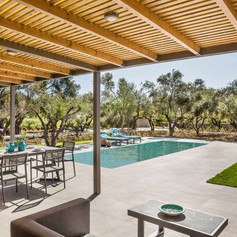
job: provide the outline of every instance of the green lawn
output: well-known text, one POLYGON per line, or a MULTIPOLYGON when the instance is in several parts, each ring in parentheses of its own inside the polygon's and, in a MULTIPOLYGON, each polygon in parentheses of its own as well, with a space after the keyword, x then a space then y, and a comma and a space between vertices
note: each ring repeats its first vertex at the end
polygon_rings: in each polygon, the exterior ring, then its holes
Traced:
POLYGON ((237 163, 235 163, 235 164, 228 168, 224 170, 223 171, 207 181, 209 183, 215 184, 228 186, 233 187, 237 187, 237 163))
MULTIPOLYGON (((87 140, 85 141, 76 141, 75 144, 77 145, 88 144, 92 143, 92 140, 87 140)), ((56 146, 62 146, 63 144, 63 142, 59 142, 59 144, 58 142, 56 146)))

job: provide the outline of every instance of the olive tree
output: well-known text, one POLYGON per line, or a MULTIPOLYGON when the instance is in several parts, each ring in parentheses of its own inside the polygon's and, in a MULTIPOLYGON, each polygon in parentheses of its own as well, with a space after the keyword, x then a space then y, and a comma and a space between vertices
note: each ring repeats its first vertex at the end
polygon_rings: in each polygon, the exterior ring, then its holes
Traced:
POLYGON ((79 136, 79 132, 83 132, 84 130, 89 128, 91 126, 93 119, 93 96, 91 92, 84 94, 79 100, 81 108, 81 110, 69 119, 67 126, 67 127, 71 129, 75 132, 77 137, 79 136))
POLYGON ((29 86, 28 91, 30 106, 31 110, 40 121, 41 124, 44 131, 44 137, 46 145, 55 146, 59 135, 64 130, 65 126, 69 119, 71 117, 80 111, 81 107, 78 101, 77 92, 79 88, 75 83, 71 83, 70 79, 63 79, 57 82, 53 81, 38 83, 33 84, 29 86))
POLYGON ((120 78, 118 82, 117 87, 113 81, 113 77, 111 73, 107 73, 102 76, 102 82, 103 87, 102 96, 103 107, 102 105, 102 115, 105 119, 104 120, 104 124, 111 126, 115 125, 123 128, 126 124, 127 126, 131 124, 132 116, 130 116, 134 114, 136 108, 134 91, 135 87, 134 83, 130 83, 124 78, 120 78))
POLYGON ((161 94, 160 101, 160 108, 165 116, 168 122, 169 130, 169 136, 173 136, 175 129, 179 123, 183 120, 184 116, 190 111, 191 107, 190 100, 188 92, 188 87, 186 83, 182 81, 182 77, 183 77, 182 73, 178 70, 173 69, 172 72, 170 72, 164 75, 162 75, 157 79, 159 90, 161 94))
POLYGON ((224 104, 226 108, 226 115, 229 121, 231 126, 237 131, 237 80, 232 81, 234 82, 229 83, 227 87, 221 90, 221 100, 224 104))

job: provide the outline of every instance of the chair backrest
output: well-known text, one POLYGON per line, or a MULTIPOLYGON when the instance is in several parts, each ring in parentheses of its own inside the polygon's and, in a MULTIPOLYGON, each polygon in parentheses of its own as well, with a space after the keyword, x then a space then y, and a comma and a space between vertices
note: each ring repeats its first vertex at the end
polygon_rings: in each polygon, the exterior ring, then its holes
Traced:
POLYGON ((63 144, 63 148, 65 148, 65 150, 69 150, 73 152, 75 147, 75 142, 71 141, 64 141, 63 144))
POLYGON ((0 166, 1 171, 4 170, 4 171, 15 170, 17 169, 17 166, 22 165, 26 165, 27 159, 27 153, 21 153, 17 154, 11 154, 3 155, 0 159, 1 159, 0 166))
POLYGON ((45 154, 43 157, 43 160, 46 161, 60 161, 64 159, 64 155, 65 149, 63 148, 59 148, 55 149, 47 150, 46 149, 45 154))

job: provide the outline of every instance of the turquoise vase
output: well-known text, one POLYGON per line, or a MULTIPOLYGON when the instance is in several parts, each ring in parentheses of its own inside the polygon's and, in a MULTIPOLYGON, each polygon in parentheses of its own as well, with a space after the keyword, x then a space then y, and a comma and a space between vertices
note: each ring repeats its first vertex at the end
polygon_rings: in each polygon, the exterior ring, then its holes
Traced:
POLYGON ((19 142, 17 146, 19 152, 20 151, 25 151, 26 147, 26 143, 22 141, 20 142, 19 142))
POLYGON ((15 143, 13 142, 8 142, 7 145, 7 152, 11 153, 15 151, 15 143))

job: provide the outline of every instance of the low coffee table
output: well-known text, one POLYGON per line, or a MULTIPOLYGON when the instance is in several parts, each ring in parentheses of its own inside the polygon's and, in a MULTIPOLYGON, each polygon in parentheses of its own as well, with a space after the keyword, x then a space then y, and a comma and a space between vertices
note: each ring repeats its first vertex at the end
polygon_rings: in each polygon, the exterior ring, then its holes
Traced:
POLYGON ((158 237, 164 236, 164 228, 166 228, 188 235, 192 237, 215 237, 219 235, 223 229, 227 226, 228 222, 227 218, 211 214, 190 209, 186 209, 184 213, 176 217, 170 217, 166 215, 159 211, 159 206, 160 206, 166 203, 160 201, 154 200, 150 200, 128 210, 128 215, 134 217, 138 219, 138 237, 144 237, 144 222, 146 221, 158 225, 158 231, 151 236, 158 237))

